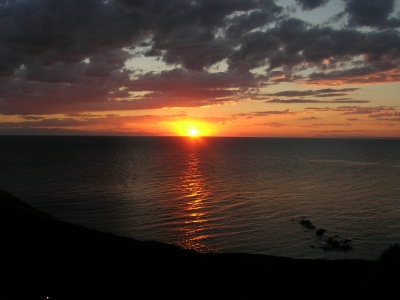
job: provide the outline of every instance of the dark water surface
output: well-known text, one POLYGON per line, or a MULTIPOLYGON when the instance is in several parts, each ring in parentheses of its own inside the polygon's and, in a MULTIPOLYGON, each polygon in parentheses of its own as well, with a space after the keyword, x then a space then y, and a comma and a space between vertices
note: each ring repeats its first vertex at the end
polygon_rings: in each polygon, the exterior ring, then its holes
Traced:
POLYGON ((345 258, 376 259, 384 248, 400 240, 400 140, 356 139, 279 139, 257 138, 205 138, 197 139, 181 137, 78 137, 0 136, 0 187, 34 206, 58 218, 92 228, 141 239, 162 241, 201 251, 255 253, 302 258, 316 258, 337 259, 345 258), (350 239, 353 251, 324 251, 318 247, 326 245, 325 238, 337 236, 335 240, 350 239), (317 237, 314 229, 308 229, 298 223, 303 215, 318 228, 326 229, 325 237, 317 237))

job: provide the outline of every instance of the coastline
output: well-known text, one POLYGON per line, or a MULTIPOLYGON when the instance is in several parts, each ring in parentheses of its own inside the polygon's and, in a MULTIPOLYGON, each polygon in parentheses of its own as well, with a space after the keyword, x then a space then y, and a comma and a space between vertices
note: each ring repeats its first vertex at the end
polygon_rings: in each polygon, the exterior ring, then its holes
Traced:
POLYGON ((300 297, 321 296, 332 294, 370 298, 384 295, 396 290, 400 280, 399 273, 388 265, 378 261, 348 260, 338 260, 334 261, 297 259, 253 254, 226 254, 201 253, 154 241, 141 241, 89 229, 73 224, 60 221, 31 207, 19 199, 0 189, 0 215, 2 235, 1 272, 5 279, 0 292, 0 299, 13 299, 28 295, 30 299, 80 299, 87 298, 94 299, 129 298, 136 296, 140 298, 161 297, 186 298, 258 298, 292 296, 300 297))

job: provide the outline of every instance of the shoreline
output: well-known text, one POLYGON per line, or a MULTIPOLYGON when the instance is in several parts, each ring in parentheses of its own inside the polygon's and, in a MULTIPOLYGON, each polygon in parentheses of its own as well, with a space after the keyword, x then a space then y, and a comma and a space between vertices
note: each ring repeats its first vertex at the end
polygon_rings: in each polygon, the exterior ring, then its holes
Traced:
POLYGON ((4 282, 0 292, 0 299, 13 299, 19 296, 28 296, 32 299, 82 299, 87 297, 104 299, 137 297, 146 299, 151 296, 181 298, 247 298, 295 296, 302 297, 315 295, 321 296, 331 293, 340 295, 373 298, 394 291, 400 282, 400 275, 397 269, 378 261, 350 260, 320 260, 296 259, 256 254, 234 253, 201 253, 158 242, 142 241, 85 228, 81 226, 57 220, 31 207, 19 199, 0 189, 0 218, 2 233, 1 262, 4 282))

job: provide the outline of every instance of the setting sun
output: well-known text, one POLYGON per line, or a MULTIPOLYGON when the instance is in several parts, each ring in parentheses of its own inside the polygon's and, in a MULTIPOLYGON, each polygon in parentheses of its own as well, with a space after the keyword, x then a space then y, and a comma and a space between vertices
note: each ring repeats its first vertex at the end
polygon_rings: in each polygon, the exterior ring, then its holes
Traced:
POLYGON ((197 129, 193 128, 189 129, 189 132, 188 132, 190 136, 198 136, 199 135, 199 131, 197 129))
POLYGON ((210 125, 206 123, 191 120, 189 121, 183 121, 175 122, 173 125, 173 130, 177 135, 184 136, 197 137, 202 136, 206 136, 210 135, 212 131, 210 125))

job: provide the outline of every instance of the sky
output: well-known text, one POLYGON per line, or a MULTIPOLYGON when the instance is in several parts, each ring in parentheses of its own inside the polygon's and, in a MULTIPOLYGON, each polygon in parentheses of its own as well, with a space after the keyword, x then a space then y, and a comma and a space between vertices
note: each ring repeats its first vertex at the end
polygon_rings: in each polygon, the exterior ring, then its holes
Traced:
POLYGON ((271 137, 400 137, 400 0, 107 0, 0 0, 0 135, 14 134, 171 136, 182 135, 271 137))

